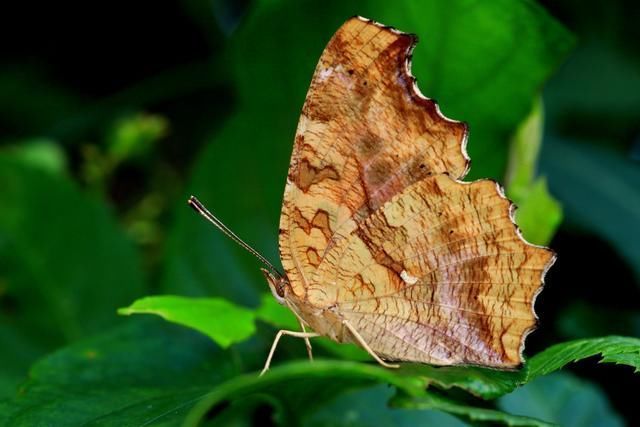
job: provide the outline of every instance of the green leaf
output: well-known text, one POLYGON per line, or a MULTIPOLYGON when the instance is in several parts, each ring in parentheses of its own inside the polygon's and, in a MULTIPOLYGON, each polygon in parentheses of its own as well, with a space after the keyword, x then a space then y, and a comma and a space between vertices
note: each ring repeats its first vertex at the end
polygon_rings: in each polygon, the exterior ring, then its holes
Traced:
POLYGON ((168 121, 162 116, 140 113, 133 116, 123 118, 116 122, 107 138, 107 154, 116 163, 148 153, 155 142, 165 136, 168 130, 168 121))
POLYGON ((545 178, 540 178, 529 187, 525 193, 514 199, 518 207, 516 211, 516 222, 520 228, 525 239, 532 243, 540 245, 545 245, 550 242, 562 221, 562 209, 560 204, 549 193, 545 178))
POLYGON ((231 378, 248 362, 250 369, 258 366, 254 354, 259 353, 254 344, 247 343, 239 354, 219 349, 207 338, 193 331, 154 318, 130 319, 125 325, 88 340, 79 342, 48 356, 34 365, 30 372, 29 379, 12 399, 0 401, 0 424, 16 426, 51 425, 99 425, 103 426, 148 425, 175 426, 183 419, 187 411, 218 382, 231 378))
POLYGON ((441 367, 419 364, 402 364, 399 372, 405 375, 417 376, 425 379, 428 383, 444 390, 458 388, 484 399, 492 399, 507 394, 524 382, 527 376, 527 365, 516 371, 502 371, 486 368, 457 366, 441 367))
MULTIPOLYGON (((124 326, 56 352, 36 364, 31 370, 29 379, 14 398, 0 402, 0 424, 23 426, 64 423, 71 425, 177 425, 195 407, 190 415, 192 421, 213 410, 216 421, 223 418, 227 402, 231 411, 239 403, 258 400, 275 406, 277 419, 299 425, 297 421, 312 417, 315 411, 349 391, 381 383, 390 383, 409 396, 424 395, 424 379, 401 375, 376 365, 333 361, 299 362, 276 366, 261 378, 254 372, 244 375, 238 374, 245 369, 254 369, 262 360, 266 348, 248 342, 239 346, 238 351, 222 351, 200 334, 153 318, 131 320, 124 326)), ((250 410, 252 405, 244 404, 238 408, 250 410)))
POLYGON ((223 299, 215 298, 191 298, 167 295, 146 297, 138 300, 128 307, 119 309, 118 313, 122 315, 141 314, 153 314, 161 317, 168 321, 194 329, 206 335, 223 348, 228 348, 231 344, 243 341, 255 333, 254 313, 248 309, 237 306, 223 299))
POLYGON ((549 194, 544 177, 536 179, 536 168, 542 140, 543 122, 543 111, 542 100, 538 98, 527 118, 520 124, 511 141, 506 181, 507 194, 518 206, 516 213, 516 221, 526 239, 534 244, 544 245, 548 244, 562 221, 562 212, 560 204, 549 194))
POLYGON ((496 411, 461 404, 425 391, 425 380, 418 377, 397 374, 394 370, 385 369, 378 366, 361 364, 352 362, 318 361, 312 363, 293 362, 273 368, 264 377, 258 377, 254 374, 243 375, 232 379, 220 385, 213 390, 194 407, 186 419, 184 426, 197 426, 207 414, 215 411, 220 406, 238 399, 248 399, 256 395, 266 395, 273 399, 280 410, 280 419, 293 425, 298 425, 307 417, 329 400, 346 391, 369 386, 373 383, 380 382, 388 383, 398 389, 400 393, 399 397, 392 400, 394 406, 409 409, 433 409, 454 414, 463 418, 475 421, 491 421, 509 425, 547 425, 531 418, 514 416, 496 411))
POLYGON ((629 158, 618 152, 581 141, 574 141, 551 137, 543 149, 541 160, 541 168, 548 177, 551 190, 562 203, 567 218, 572 223, 599 235, 611 243, 627 261, 630 267, 634 268, 636 275, 640 278, 640 199, 640 168, 629 158))
MULTIPOLYGON (((214 298, 194 298, 175 296, 156 296, 146 297, 138 300, 128 307, 119 309, 118 313, 122 315, 141 314, 153 314, 161 317, 168 321, 194 329, 206 335, 219 345, 224 348, 247 339, 255 333, 255 318, 259 319, 271 324, 280 329, 299 330, 300 326, 292 312, 287 308, 278 304, 271 294, 263 294, 262 303, 255 312, 233 304, 224 299, 214 298)), ((314 339, 314 344, 318 344, 332 354, 349 360, 370 361, 371 357, 365 351, 353 344, 340 344, 324 337, 314 339)))
POLYGON ((24 309, 27 313, 33 311, 26 323, 39 319, 38 326, 50 336, 63 336, 71 339, 99 331, 116 321, 115 309, 140 294, 144 283, 134 249, 103 204, 84 195, 67 178, 52 175, 9 158, 0 156, 0 204, 0 250, 8 261, 9 271, 6 293, 16 298, 30 298, 24 309), (51 330, 51 323, 56 323, 56 331, 51 330))
MULTIPOLYGON (((0 361, 20 359, 26 365, 34 361, 35 357, 73 340, 100 331, 118 321, 114 309, 142 295, 144 284, 136 252, 103 204, 84 195, 64 176, 50 173, 22 157, 4 153, 0 157, 0 248, 0 299, 3 303, 2 320, 5 326, 15 328, 10 334, 20 334, 24 343, 15 347, 8 345, 0 354, 0 361), (32 349, 21 353, 21 348, 32 349)), ((12 364, 3 361, 0 365, 0 375, 16 376, 17 372, 5 372, 12 364)))
POLYGON ((53 174, 63 175, 67 170, 67 161, 65 153, 60 146, 51 140, 43 138, 37 138, 19 142, 20 144, 3 147, 2 155, 8 158, 13 158, 18 162, 27 166, 37 168, 53 174))
POLYGON ((410 396, 423 395, 424 382, 416 378, 396 375, 393 371, 376 366, 352 362, 342 362, 318 360, 312 363, 306 362, 293 362, 275 367, 261 377, 253 373, 238 376, 216 387, 194 407, 186 419, 185 425, 196 425, 212 408, 235 399, 247 399, 254 395, 269 395, 274 400, 282 403, 281 408, 285 412, 279 415, 293 425, 300 425, 299 421, 309 415, 319 406, 343 392, 371 385, 380 382, 391 384, 410 396))
POLYGON ((537 379, 500 399, 497 405, 503 410, 515 414, 540 418, 564 427, 599 426, 608 426, 615 427, 624 425, 623 421, 610 405, 604 392, 595 385, 587 381, 566 373, 556 373, 537 379))
MULTIPOLYGON (((602 353, 604 362, 626 364, 638 369, 640 365, 640 339, 614 336, 610 337, 572 341, 555 345, 532 357, 521 370, 513 371, 501 371, 478 367, 438 367, 429 365, 405 363, 396 371, 399 375, 420 380, 444 390, 459 388, 485 399, 492 399, 506 394, 537 377, 560 369, 566 364, 602 353)), ((167 297, 150 297, 138 301, 128 308, 119 310, 121 314, 144 313, 151 313, 159 315, 170 321, 188 326, 206 334, 224 347, 247 338, 254 332, 254 314, 222 300, 212 299, 196 299, 165 296, 167 297)), ((256 312, 256 317, 284 328, 297 329, 297 321, 291 319, 285 312, 275 308, 268 295, 264 295, 263 304, 256 312)), ((370 360, 359 348, 360 354, 341 354, 341 345, 333 342, 322 346, 332 353, 347 359, 370 360)))
POLYGON ((560 369, 569 363, 597 355, 602 353, 602 362, 624 364, 635 368, 637 373, 640 363, 640 339, 636 338, 611 336, 607 337, 571 341, 554 345, 530 358, 523 368, 517 371, 501 371, 477 367, 439 367, 417 364, 403 364, 398 372, 402 374, 424 378, 427 382, 445 390, 454 387, 462 389, 484 399, 493 399, 509 393, 518 387, 540 376, 545 375, 560 369))
POLYGON ((529 186, 533 183, 536 176, 536 169, 542 141, 543 129, 544 125, 543 121, 544 117, 542 100, 539 96, 534 103, 528 115, 519 125, 510 141, 509 160, 506 175, 506 185, 510 193, 513 197, 517 197, 522 193, 526 192, 529 186))
MULTIPOLYGON (((214 417, 230 403, 230 410, 248 409, 254 406, 234 406, 238 402, 261 401, 275 407, 277 419, 297 425, 343 393, 381 383, 390 384, 400 392, 392 404, 407 409, 431 409, 447 412, 471 421, 485 421, 510 425, 542 425, 537 420, 508 414, 456 400, 426 386, 473 388, 477 391, 484 371, 484 382, 497 382, 501 374, 510 374, 512 388, 574 360, 604 351, 607 361, 638 364, 639 339, 613 337, 561 344, 533 357, 529 368, 533 373, 526 375, 527 371, 507 373, 475 368, 431 368, 431 375, 406 369, 390 370, 375 365, 346 361, 302 361, 276 365, 262 378, 255 372, 240 374, 244 370, 255 370, 263 360, 267 345, 248 341, 226 351, 219 349, 199 334, 152 319, 132 319, 125 326, 90 340, 75 344, 44 359, 32 368, 29 379, 14 398, 0 403, 0 421, 16 426, 52 423, 61 419, 70 424, 91 424, 112 425, 152 423, 162 425, 174 425, 187 416, 187 425, 192 425, 206 416, 214 417), (541 367, 544 358, 553 364, 541 367)), ((508 375, 501 378, 506 385, 508 375)))
POLYGON ((29 335, 29 331, 24 328, 17 327, 8 316, 4 315, 0 315, 0 343, 5 343, 6 350, 0 353, 0 399, 14 395, 19 385, 22 381, 31 364, 41 356, 51 350, 46 344, 40 342, 29 335))
POLYGON ((548 374, 562 368, 566 364, 598 355, 602 357, 602 362, 607 363, 625 364, 634 368, 637 373, 640 369, 640 339, 628 337, 610 336, 609 337, 585 339, 566 342, 552 346, 532 357, 528 362, 527 382, 537 377, 548 374))
POLYGON ((570 363, 600 354, 602 354, 602 362, 623 364, 634 367, 637 371, 640 365, 640 339, 627 337, 610 336, 606 337, 571 341, 554 345, 530 358, 521 370, 515 371, 500 371, 477 367, 438 367, 416 364, 403 364, 398 372, 406 375, 419 376, 429 383, 445 390, 455 387, 466 391, 484 399, 493 399, 511 392, 520 386, 540 376, 548 374, 560 369, 570 363))
MULTIPOLYGON (((532 357, 521 370, 513 371, 501 371, 478 367, 439 367, 427 365, 406 363, 397 371, 398 375, 420 379, 441 389, 459 388, 485 399, 492 399, 506 394, 537 377, 560 369, 566 364, 602 353, 604 362, 626 364, 638 369, 640 365, 640 339, 614 336, 610 337, 572 341, 555 345, 532 357)), ((236 307, 224 301, 207 299, 195 299, 175 297, 150 297, 137 302, 130 308, 120 310, 121 314, 142 313, 150 313, 157 314, 171 321, 191 327, 206 334, 224 347, 247 338, 254 332, 253 313, 236 307), (241 315, 236 314, 236 310, 240 310, 241 315), (241 332, 236 331, 240 326, 241 332)), ((282 328, 297 329, 297 322, 282 309, 276 309, 269 295, 264 295, 263 304, 256 312, 257 317, 282 328)), ((335 355, 346 359, 365 360, 371 359, 359 348, 357 353, 342 353, 340 348, 346 346, 328 342, 321 345, 335 355)))
POLYGON ((422 396, 409 398, 405 397, 398 398, 391 402, 397 406, 409 409, 432 410, 437 410, 449 413, 457 416, 462 419, 475 423, 489 423, 493 425, 548 427, 553 425, 535 418, 531 418, 526 416, 512 415, 506 412, 463 404, 439 395, 430 393, 426 393, 422 396))
POLYGON ((328 402, 316 411, 305 420, 305 425, 311 427, 328 427, 333 426, 356 427, 375 427, 379 426, 402 427, 424 426, 455 427, 462 427, 468 425, 446 413, 436 411, 404 409, 399 407, 389 407, 388 403, 395 393, 393 389, 385 385, 377 385, 364 389, 347 392, 328 402))
MULTIPOLYGON (((419 365, 412 366, 413 374, 423 375, 426 381, 444 389, 456 386, 486 399, 491 399, 507 393, 542 376, 558 370, 570 363, 601 354, 602 362, 628 365, 634 368, 637 373, 640 366, 640 339, 636 338, 611 336, 607 337, 572 341, 555 345, 530 358, 524 368, 518 372, 493 371, 480 368, 441 368, 419 365), (437 371, 444 370, 444 374, 437 371)), ((539 425, 525 419, 520 421, 504 417, 503 413, 493 411, 473 410, 456 402, 451 402, 436 395, 428 395, 402 401, 403 407, 408 407, 437 409, 463 416, 472 421, 490 420, 501 421, 510 425, 539 425)), ((528 411, 521 414, 538 418, 542 417, 541 413, 528 411)), ((407 367, 403 366, 399 371, 408 374, 407 367)), ((510 411, 514 408, 504 407, 510 411)), ((552 416, 548 419, 555 421, 552 416)), ((544 401, 548 401, 547 395, 544 401)))

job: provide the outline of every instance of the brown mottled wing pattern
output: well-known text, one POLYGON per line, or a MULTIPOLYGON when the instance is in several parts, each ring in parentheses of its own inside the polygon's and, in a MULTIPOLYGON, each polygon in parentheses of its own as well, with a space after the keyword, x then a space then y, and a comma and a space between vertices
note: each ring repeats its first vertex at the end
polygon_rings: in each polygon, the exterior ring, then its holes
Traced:
POLYGON ((476 364, 507 368, 521 364, 521 351, 525 336, 535 325, 534 301, 542 285, 542 278, 555 257, 550 250, 532 245, 523 240, 513 222, 511 205, 495 182, 488 180, 464 183, 443 174, 426 178, 410 186, 362 222, 355 231, 342 239, 329 251, 315 278, 323 284, 309 288, 308 299, 312 304, 322 306, 334 304, 337 311, 356 328, 374 351, 391 359, 416 361, 434 364, 476 364))
POLYGON ((440 364, 475 364, 505 368, 519 365, 525 335, 536 325, 533 303, 554 256, 550 250, 530 245, 521 238, 511 218, 511 205, 494 181, 461 182, 469 163, 465 148, 467 130, 464 124, 443 118, 435 103, 421 96, 409 71, 409 57, 416 38, 358 17, 345 22, 328 44, 315 71, 299 123, 286 187, 280 227, 280 252, 294 302, 305 319, 318 331, 340 340, 353 339, 339 324, 346 319, 375 352, 386 358, 440 364))
POLYGON ((464 148, 467 130, 465 124, 445 119, 439 112, 436 104, 421 96, 409 71, 410 56, 416 38, 361 18, 352 18, 337 31, 325 49, 316 68, 300 118, 284 198, 280 227, 280 249, 282 262, 294 293, 302 298, 313 281, 315 272, 338 235, 349 235, 358 223, 403 189, 431 174, 446 172, 459 179, 465 175, 469 162, 464 148))

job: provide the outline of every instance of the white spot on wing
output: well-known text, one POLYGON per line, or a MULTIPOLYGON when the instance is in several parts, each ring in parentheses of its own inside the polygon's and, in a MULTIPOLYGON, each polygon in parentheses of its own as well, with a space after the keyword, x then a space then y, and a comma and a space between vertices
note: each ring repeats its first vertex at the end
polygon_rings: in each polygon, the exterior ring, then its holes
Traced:
POLYGON ((403 281, 409 285, 412 285, 418 282, 419 279, 416 277, 412 276, 405 270, 403 270, 400 274, 401 277, 403 281))

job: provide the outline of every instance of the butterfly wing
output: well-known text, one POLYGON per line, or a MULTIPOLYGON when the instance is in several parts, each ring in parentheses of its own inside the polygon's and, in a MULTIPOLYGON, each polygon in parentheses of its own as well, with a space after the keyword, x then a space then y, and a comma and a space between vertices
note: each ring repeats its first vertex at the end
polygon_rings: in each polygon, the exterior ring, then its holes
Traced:
POLYGON ((409 71, 410 54, 415 43, 415 37, 361 18, 351 18, 337 31, 323 52, 311 82, 298 127, 284 197, 280 226, 280 245, 281 259, 294 293, 301 299, 312 282, 315 272, 330 248, 336 244, 335 236, 349 234, 357 224, 406 187, 431 174, 446 172, 457 178, 464 177, 469 161, 464 148, 467 131, 465 124, 445 119, 440 113, 436 104, 420 94, 409 71))
POLYGON ((316 274, 316 279, 324 284, 321 290, 314 287, 308 293, 309 302, 319 305, 334 304, 337 311, 355 327, 374 351, 390 359, 416 361, 440 365, 474 364, 504 368, 515 367, 522 362, 521 353, 526 335, 534 328, 537 319, 532 305, 541 288, 544 275, 555 258, 551 250, 526 243, 512 220, 512 206, 495 182, 488 180, 464 183, 443 174, 426 178, 410 186, 379 209, 330 250, 316 274))
MULTIPOLYGON (((465 151, 466 125, 443 118, 435 103, 421 96, 409 71, 409 59, 416 37, 355 17, 344 24, 328 44, 315 71, 299 123, 286 187, 280 227, 280 254, 294 297, 310 307, 332 309, 331 314, 350 322, 374 351, 386 358, 440 364, 475 364, 505 368, 519 365, 524 339, 537 320, 532 305, 554 256, 550 250, 528 244, 520 236, 511 217, 511 205, 493 181, 461 182, 470 163, 465 151)), ((333 317, 331 328, 340 327, 333 317)))

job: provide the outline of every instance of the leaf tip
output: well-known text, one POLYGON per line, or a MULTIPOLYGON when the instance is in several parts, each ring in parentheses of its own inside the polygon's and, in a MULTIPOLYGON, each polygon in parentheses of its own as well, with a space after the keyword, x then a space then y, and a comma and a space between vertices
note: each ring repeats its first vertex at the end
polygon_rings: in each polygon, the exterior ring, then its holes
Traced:
POLYGON ((134 311, 129 307, 123 307, 117 309, 117 314, 123 316, 128 316, 134 313, 134 311))

